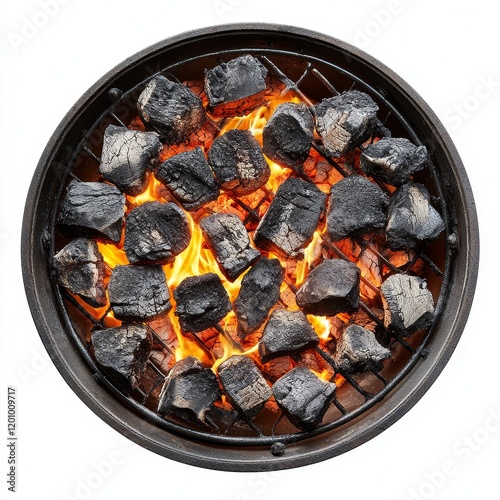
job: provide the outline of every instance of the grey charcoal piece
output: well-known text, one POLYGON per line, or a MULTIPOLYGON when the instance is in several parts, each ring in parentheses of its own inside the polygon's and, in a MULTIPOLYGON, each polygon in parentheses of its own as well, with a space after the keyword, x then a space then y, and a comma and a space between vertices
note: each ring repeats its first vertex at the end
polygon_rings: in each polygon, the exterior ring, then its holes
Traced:
POLYGON ((266 86, 265 78, 267 74, 267 69, 256 59, 250 55, 242 55, 226 63, 222 63, 206 72, 205 77, 205 88, 210 106, 215 107, 219 105, 237 101, 253 95, 265 90, 266 86))
POLYGON ((262 325, 266 318, 270 310, 280 298, 280 289, 284 276, 284 269, 281 265, 278 259, 268 259, 262 256, 243 278, 238 296, 234 303, 234 309, 238 323, 238 333, 241 338, 244 338, 262 325))
POLYGON ((396 331, 404 336, 407 336, 414 332, 425 328, 431 325, 434 319, 434 301, 431 293, 427 288, 427 284, 425 280, 418 277, 401 274, 395 274, 386 279, 380 288, 382 302, 384 309, 384 324, 387 329, 391 329, 396 331))
POLYGON ((169 80, 163 76, 158 75, 149 82, 138 98, 137 106, 140 116, 147 128, 152 129, 159 133, 162 140, 169 144, 178 144, 189 138, 190 134, 197 130, 202 124, 205 118, 205 111, 201 99, 197 96, 186 86, 169 80))
POLYGON ((423 185, 416 183, 407 183, 397 189, 392 196, 388 211, 385 232, 388 246, 391 250, 406 249, 416 249, 424 242, 436 239, 446 227, 440 213, 430 204, 430 196, 427 190, 423 185))
POLYGON ((125 321, 147 321, 164 315, 171 309, 170 296, 165 275, 160 265, 118 265, 113 270, 108 287, 109 300, 114 314, 117 319, 125 321))
POLYGON ((148 329, 142 324, 130 324, 114 328, 98 330, 92 334, 92 343, 97 364, 110 379, 118 390, 127 396, 139 385, 147 367, 147 361, 152 349, 152 336, 148 329))
POLYGON ((51 261, 52 275, 55 281, 71 292, 78 295, 88 303, 94 307, 102 307, 107 304, 106 289, 104 282, 105 270, 105 264, 102 256, 95 241, 86 237, 81 237, 72 241, 65 246, 54 255, 51 261))
POLYGON ((245 356, 237 355, 233 355, 221 364, 218 368, 218 375, 224 391, 232 405, 247 418, 251 418, 261 411, 264 405, 272 395, 271 389, 255 364, 251 359, 245 356))
POLYGON ((261 255, 259 251, 253 248, 250 244, 250 239, 247 230, 238 216, 234 214, 217 213, 204 217, 200 222, 200 226, 206 243, 213 253, 224 276, 230 281, 234 281, 240 274, 254 263, 261 255))
POLYGON ((223 319, 231 309, 231 304, 227 293, 223 286, 219 277, 213 273, 208 273, 198 276, 188 277, 183 280, 174 291, 174 296, 177 307, 175 313, 179 318, 180 325, 183 331, 195 333, 216 325, 219 321, 223 319))
POLYGON ((360 145, 370 137, 377 122, 377 116, 378 106, 368 94, 355 90, 351 90, 330 98, 325 99, 315 106, 316 122, 316 128, 323 141, 324 148, 328 154, 334 157, 342 156, 360 145))
POLYGON ((409 181, 411 175, 423 169, 427 161, 427 150, 425 146, 416 146, 406 138, 391 138, 389 137, 372 144, 365 149, 360 157, 360 163, 363 170, 366 175, 377 178, 393 186, 399 186, 409 181))
POLYGON ((257 141, 249 130, 231 129, 215 139, 208 153, 208 161, 214 172, 220 184, 221 188, 237 196, 242 196, 252 193, 265 184, 270 176, 270 168, 257 141))
POLYGON ((81 182, 73 180, 68 184, 66 195, 62 204, 58 221, 61 231, 72 236, 88 236, 117 243, 120 241, 125 212, 125 195, 115 186, 100 182, 81 182))
POLYGON ((210 368, 205 368, 197 358, 190 356, 175 363, 165 380, 159 397, 158 414, 163 415, 172 414, 189 421, 194 419, 205 424, 205 418, 206 414, 220 397, 221 394, 217 378, 210 368))
POLYGON ((146 202, 130 211, 126 219, 124 249, 130 263, 145 262, 155 262, 164 264, 173 262, 176 256, 188 247, 191 237, 189 223, 185 214, 175 203, 146 202))
POLYGON ((336 349, 332 356, 339 369, 349 372, 360 372, 368 370, 374 367, 380 369, 382 360, 387 359, 391 354, 390 350, 382 346, 377 340, 374 333, 360 326, 352 324, 343 330, 337 342, 336 349))
POLYGON ((334 383, 329 382, 319 379, 312 371, 305 367, 298 366, 287 373, 275 382, 273 386, 273 394, 280 408, 294 426, 303 430, 311 430, 321 423, 322 419, 329 407, 335 395, 336 387, 334 383))
POLYGON ((326 197, 315 185, 298 178, 289 178, 280 185, 274 198, 259 224, 254 235, 254 242, 258 247, 274 250, 291 258, 300 259, 304 254, 303 250, 311 241, 324 208, 326 197))
POLYGON ((190 151, 179 153, 169 158, 158 167, 156 174, 157 179, 167 187, 186 210, 193 211, 197 210, 207 203, 216 200, 219 194, 219 187, 201 148, 198 147, 190 151))
POLYGON ((327 230, 332 241, 338 241, 344 238, 363 234, 384 228, 386 221, 386 213, 389 202, 388 196, 376 185, 364 177, 357 175, 351 175, 331 186, 329 204, 329 209, 327 217, 327 230))
POLYGON ((314 126, 314 122, 310 111, 305 103, 283 103, 278 106, 266 125, 263 130, 263 151, 268 158, 281 166, 288 167, 295 169, 303 164, 308 157, 313 140, 314 126))
POLYGON ((333 316, 341 312, 355 312, 359 307, 360 270, 355 264, 339 259, 326 259, 313 269, 312 269, 296 295, 296 302, 306 314, 312 314, 322 316, 333 316))
POLYGON ((319 342, 319 338, 305 315, 302 311, 290 311, 282 309, 277 309, 272 312, 264 329, 262 337, 259 344, 259 352, 262 362, 265 363, 277 357, 295 354, 316 346, 319 342))
POLYGON ((105 129, 99 172, 106 180, 114 184, 128 195, 135 196, 143 192, 146 188, 148 179, 147 173, 150 168, 155 165, 162 147, 158 134, 154 132, 144 132, 110 125, 105 129))

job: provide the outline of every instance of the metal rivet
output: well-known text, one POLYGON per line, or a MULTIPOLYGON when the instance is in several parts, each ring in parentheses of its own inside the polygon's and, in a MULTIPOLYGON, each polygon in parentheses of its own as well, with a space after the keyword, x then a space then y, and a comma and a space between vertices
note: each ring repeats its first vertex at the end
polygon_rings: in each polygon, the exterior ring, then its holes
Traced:
POLYGON ((112 101, 116 101, 117 100, 121 97, 123 93, 120 89, 116 88, 111 88, 108 92, 108 99, 112 101))
POLYGON ((282 442, 278 441, 278 442, 273 443, 271 447, 271 453, 275 456, 280 456, 284 455, 286 448, 285 444, 282 442))

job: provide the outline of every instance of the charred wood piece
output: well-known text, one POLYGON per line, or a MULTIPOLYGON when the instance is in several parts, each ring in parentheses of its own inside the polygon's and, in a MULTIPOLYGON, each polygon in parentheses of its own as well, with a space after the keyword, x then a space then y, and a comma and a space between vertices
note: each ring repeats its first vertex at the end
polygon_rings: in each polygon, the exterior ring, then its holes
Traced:
POLYGON ((258 189, 268 181, 270 174, 270 168, 257 141, 249 130, 232 129, 215 139, 208 153, 208 161, 214 172, 220 184, 221 188, 237 196, 247 195, 258 189))
POLYGON ((88 236, 111 241, 115 243, 120 242, 125 210, 125 197, 116 186, 100 182, 80 182, 73 179, 68 186, 66 195, 62 204, 58 221, 61 231, 71 236, 88 236))
POLYGON ((111 307, 116 318, 125 321, 145 321, 159 317, 167 313, 171 309, 170 296, 165 275, 161 266, 157 265, 118 265, 113 269, 108 286, 108 291, 111 307))
POLYGON ((271 314, 265 327, 263 333, 259 346, 259 352, 262 362, 266 363, 271 360, 280 356, 294 354, 315 346, 319 343, 319 338, 305 315, 302 311, 291 311, 280 309, 276 309, 271 314))
POLYGON ((179 153, 163 162, 159 167, 156 173, 156 177, 167 187, 186 210, 193 211, 197 210, 210 201, 216 200, 219 194, 219 188, 208 163, 201 148, 198 147, 193 150, 179 153))
POLYGON ((127 396, 139 385, 146 369, 147 361, 152 349, 152 335, 144 325, 133 324, 95 331, 92 336, 92 343, 97 364, 113 383, 115 387, 127 396))
POLYGON ((213 273, 207 273, 199 276, 185 278, 174 291, 174 296, 177 306, 175 314, 179 317, 179 321, 183 331, 188 332, 197 333, 215 325, 226 316, 231 309, 231 304, 227 293, 223 286, 219 277, 213 273))
POLYGON ((327 224, 328 232, 332 241, 338 241, 345 238, 381 229, 385 226, 387 208, 389 204, 389 198, 379 187, 365 178, 358 175, 353 175, 343 179, 332 186, 330 191, 329 212, 327 218, 327 224))
POLYGON ((155 262, 164 264, 173 262, 176 256, 188 247, 191 237, 189 223, 185 214, 175 203, 146 202, 140 206, 131 210, 126 220, 125 230, 124 249, 130 263, 145 262, 155 262))
POLYGON ((304 253, 303 249, 310 243, 324 208, 326 196, 315 185, 298 178, 288 178, 278 189, 276 195, 258 226, 254 236, 254 240, 257 246, 274 250, 289 257, 297 259, 302 258, 304 253))
POLYGON ((359 306, 360 270, 355 264, 339 259, 326 259, 311 271, 296 294, 296 301, 306 314, 311 314, 323 316, 333 316, 341 312, 355 312, 359 306))
POLYGON ((200 223, 205 241, 215 256, 222 272, 228 280, 233 281, 260 257, 260 252, 250 246, 250 239, 246 229, 242 222, 237 215, 231 214, 216 213, 203 218, 200 223))
POLYGON ((245 356, 233 355, 221 364, 218 368, 218 375, 224 391, 232 405, 247 418, 251 418, 257 414, 272 395, 271 389, 253 361, 249 358, 245 356))
POLYGON ((173 82, 160 75, 150 81, 138 98, 137 107, 141 118, 147 128, 152 129, 159 133, 162 140, 168 144, 177 144, 187 139, 191 133, 200 127, 205 118, 205 112, 201 99, 197 96, 187 87, 179 83, 173 82))
POLYGON ((268 158, 282 166, 295 169, 303 164, 308 157, 313 138, 314 126, 313 118, 306 104, 302 103, 283 103, 277 107, 275 111, 267 123, 263 130, 263 151, 268 158))
POLYGON ((299 366, 290 371, 273 384, 273 394, 279 406, 293 425, 302 430, 310 430, 320 424, 335 394, 336 388, 335 384, 319 379, 312 371, 307 368, 299 366))
POLYGON ((351 90, 330 98, 325 99, 315 106, 316 122, 316 128, 323 141, 324 148, 328 154, 334 157, 340 157, 361 144, 370 137, 377 121, 376 114, 378 110, 378 106, 368 94, 355 90, 351 90))
POLYGON ((153 132, 143 132, 110 125, 105 129, 99 172, 106 180, 114 184, 125 193, 132 196, 136 196, 144 191, 147 185, 147 172, 157 161, 162 145, 157 134, 153 132))
POLYGON ((406 249, 416 249, 421 243, 436 239, 446 227, 440 213, 430 204, 430 196, 427 190, 423 185, 416 183, 407 183, 399 188, 392 196, 388 211, 387 220, 385 231, 388 246, 391 250, 406 249))

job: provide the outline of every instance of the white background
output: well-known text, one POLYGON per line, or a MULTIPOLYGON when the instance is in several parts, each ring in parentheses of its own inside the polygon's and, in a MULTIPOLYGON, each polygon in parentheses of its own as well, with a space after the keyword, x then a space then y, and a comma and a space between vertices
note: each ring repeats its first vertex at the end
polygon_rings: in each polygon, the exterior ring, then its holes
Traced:
MULTIPOLYGON (((500 422, 494 424, 492 414, 500 418, 499 370, 500 334, 495 314, 498 310, 497 271, 499 175, 498 168, 500 73, 498 14, 487 0, 465 3, 427 0, 323 1, 297 3, 280 1, 244 0, 127 1, 56 0, 51 17, 43 16, 42 1, 31 0, 3 2, 1 16, 0 212, 1 320, 2 366, 0 438, 6 435, 7 384, 18 388, 18 470, 17 499, 201 498, 227 500, 294 498, 355 498, 414 499, 499 498, 500 422), (447 127, 465 164, 475 194, 481 227, 482 250, 480 279, 468 325, 451 361, 423 399, 401 420, 373 440, 340 457, 300 469, 266 474, 225 473, 199 469, 174 462, 133 445, 94 415, 69 388, 51 363, 44 358, 44 350, 27 306, 21 278, 20 245, 22 213, 29 184, 39 158, 54 129, 76 100, 103 74, 130 55, 166 37, 195 28, 222 23, 251 21, 282 23, 316 30, 359 46, 389 66, 419 92, 447 127), (114 459, 112 472, 96 476, 95 464, 114 459), (30 31, 25 25, 31 21, 44 25, 30 31)), ((0 497, 8 498, 6 478, 8 448, 0 445, 0 497)))

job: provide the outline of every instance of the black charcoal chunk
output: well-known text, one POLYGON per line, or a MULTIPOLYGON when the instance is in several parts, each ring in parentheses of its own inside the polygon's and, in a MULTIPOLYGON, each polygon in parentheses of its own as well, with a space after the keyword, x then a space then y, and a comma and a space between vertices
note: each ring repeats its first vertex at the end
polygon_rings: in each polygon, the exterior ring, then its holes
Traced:
POLYGON ((319 379, 312 371, 305 367, 299 366, 290 371, 274 383, 272 392, 279 406, 293 425, 302 430, 310 430, 317 426, 321 421, 327 410, 335 394, 336 388, 335 384, 319 379))
POLYGON ((176 144, 182 142, 188 138, 190 134, 199 128, 205 119, 205 113, 201 99, 197 96, 186 86, 169 80, 160 74, 150 81, 138 98, 137 107, 141 118, 147 127, 156 131, 167 144, 176 144))
POLYGON ((175 203, 146 202, 140 206, 131 210, 126 220, 125 230, 124 249, 130 263, 145 262, 157 262, 163 264, 173 262, 176 256, 189 246, 191 235, 189 223, 185 214, 175 203))
POLYGON ((245 356, 233 355, 221 364, 218 368, 218 374, 224 391, 234 408, 241 412, 247 418, 251 418, 257 414, 272 395, 271 389, 253 361, 249 358, 245 356))
POLYGON ((259 346, 259 352, 262 362, 265 363, 277 357, 281 356, 294 354, 313 347, 319 343, 319 338, 305 315, 302 311, 291 311, 280 309, 276 309, 271 314, 265 327, 263 333, 259 346))
POLYGON ((180 325, 183 331, 197 333, 215 325, 226 316, 231 309, 231 304, 227 293, 223 286, 219 277, 213 273, 207 273, 203 275, 185 278, 174 291, 174 296, 177 307, 175 313, 179 318, 180 325))
POLYGON ((316 128, 323 141, 324 148, 328 154, 334 157, 342 156, 361 144, 370 137, 377 121, 376 114, 379 108, 368 94, 355 90, 351 90, 330 98, 325 99, 318 104, 315 109, 316 119, 316 128))
POLYGON ((263 130, 263 150, 266 156, 271 160, 285 167, 296 168, 302 165, 308 157, 313 138, 314 124, 312 116, 306 104, 302 103, 283 103, 277 107, 275 111, 267 123, 263 130))
POLYGON ((392 196, 388 211, 385 231, 387 243, 391 250, 406 249, 416 249, 421 243, 436 239, 445 228, 444 220, 430 202, 430 195, 423 185, 415 183, 407 183, 396 190, 392 196))
POLYGON ((71 292, 78 295, 88 303, 94 307, 101 307, 105 305, 107 301, 106 294, 106 288, 104 283, 105 267, 103 257, 98 248, 96 242, 88 238, 81 237, 72 241, 56 253, 52 259, 52 276, 57 283, 63 286, 71 292))
POLYGON ((265 79, 268 70, 256 59, 250 55, 243 55, 206 71, 205 78, 205 89, 211 107, 240 100, 265 90, 266 86, 265 79))
POLYGON ((180 153, 171 157, 161 164, 156 173, 157 179, 161 182, 171 191, 173 195, 182 205, 187 210, 193 211, 197 210, 210 201, 216 200, 219 194, 219 188, 208 163, 201 148, 198 147, 193 150, 180 153))
POLYGON ((126 395, 139 385, 146 369, 149 356, 152 349, 152 335, 144 325, 136 324, 130 324, 122 326, 95 331, 92 335, 92 340, 96 362, 102 370, 110 379, 116 388, 126 395))
POLYGON ((427 159, 427 150, 425 146, 417 147, 407 139, 403 138, 384 138, 379 141, 367 147, 360 156, 360 163, 362 168, 366 175, 377 178, 394 186, 399 186, 408 181, 411 175, 420 170, 425 166, 427 159))
POLYGON ((165 275, 161 266, 157 265, 118 265, 113 270, 108 287, 109 300, 115 317, 120 320, 127 321, 145 321, 159 317, 167 313, 171 309, 170 296, 165 275))
POLYGON ((68 186, 66 195, 62 204, 58 222, 62 231, 69 235, 83 235, 111 241, 116 243, 120 241, 125 211, 125 197, 118 188, 109 184, 100 182, 80 182, 73 179, 68 186))
POLYGON ((327 218, 327 228, 330 238, 334 241, 382 229, 386 221, 386 213, 389 202, 389 198, 379 187, 362 176, 353 175, 343 179, 332 186, 330 192, 329 210, 327 218))
POLYGON ((391 328, 404 336, 408 336, 415 331, 423 329, 431 325, 434 319, 434 301, 431 293, 427 288, 427 284, 425 280, 418 277, 401 274, 395 274, 386 279, 380 288, 381 296, 384 309, 384 324, 387 329, 391 328))
POLYGON ((164 382, 159 398, 158 413, 162 415, 172 414, 189 421, 193 419, 205 423, 205 415, 219 398, 221 394, 216 376, 210 368, 205 368, 197 358, 190 356, 175 363, 164 382))
POLYGON ((145 132, 109 125, 105 130, 99 171, 103 177, 128 195, 135 196, 143 192, 147 185, 147 170, 154 165, 162 148, 158 135, 154 132, 145 132))
POLYGON ((312 314, 322 316, 332 316, 342 312, 353 312, 359 308, 360 270, 355 264, 339 259, 326 259, 313 269, 311 271, 302 285, 296 295, 297 304, 303 309, 306 314, 312 314))
POLYGON ((351 325, 343 330, 337 342, 335 353, 332 356, 339 369, 349 372, 360 372, 368 370, 374 367, 381 369, 381 361, 391 356, 390 350, 382 346, 377 340, 374 333, 358 325, 351 325))
POLYGON ((325 204, 326 195, 319 190, 315 185, 298 178, 288 178, 278 189, 276 195, 258 226, 254 236, 254 240, 257 246, 274 250, 293 258, 303 258, 303 250, 310 242, 316 229, 325 204))
POLYGON ((215 256, 221 270, 228 280, 233 281, 260 257, 260 252, 251 246, 249 236, 245 227, 240 219, 237 215, 231 214, 215 213, 202 219, 200 223, 204 238, 206 243, 215 256))
POLYGON ((208 153, 208 161, 223 189, 237 196, 247 195, 258 189, 268 181, 270 174, 270 168, 257 141, 249 130, 232 129, 215 139, 208 153))
POLYGON ((261 326, 267 317, 270 310, 280 298, 280 289, 284 276, 284 270, 278 259, 268 259, 262 256, 248 273, 243 277, 240 290, 237 298, 234 303, 234 309, 238 323, 238 333, 242 339, 261 326))

